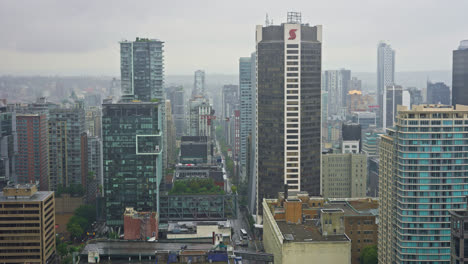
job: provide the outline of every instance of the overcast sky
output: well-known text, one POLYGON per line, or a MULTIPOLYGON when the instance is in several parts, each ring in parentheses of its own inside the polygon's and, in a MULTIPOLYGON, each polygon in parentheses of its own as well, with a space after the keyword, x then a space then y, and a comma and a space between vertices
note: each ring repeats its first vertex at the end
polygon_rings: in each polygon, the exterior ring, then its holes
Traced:
POLYGON ((312 1, 208 0, 180 1, 176 0, 128 1, 115 0, 109 1, 46 1, 0 0, 0 74, 85 75, 119 75, 119 41, 123 39, 133 40, 137 36, 161 39, 165 42, 166 74, 191 74, 197 69, 205 69, 207 73, 238 74, 238 57, 247 56, 255 50, 254 36, 256 24, 264 24, 266 12, 276 25, 285 22, 287 11, 302 11, 302 21, 314 25, 323 24, 323 69, 347 68, 359 72, 374 72, 376 68, 376 47, 380 40, 387 40, 396 51, 396 71, 451 70, 452 50, 457 48, 461 39, 468 39, 468 22, 467 18, 468 0, 437 1, 427 0, 332 0, 312 1))

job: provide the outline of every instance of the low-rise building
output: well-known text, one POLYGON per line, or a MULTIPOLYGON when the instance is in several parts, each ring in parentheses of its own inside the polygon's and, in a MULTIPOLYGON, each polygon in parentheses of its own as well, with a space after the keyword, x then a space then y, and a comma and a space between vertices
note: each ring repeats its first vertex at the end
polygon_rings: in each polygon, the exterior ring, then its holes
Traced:
POLYGON ((135 211, 133 207, 127 207, 124 213, 124 239, 129 240, 141 240, 158 239, 158 217, 156 212, 139 212, 135 211))
POLYGON ((0 263, 51 263, 55 257, 56 248, 55 241, 55 209, 54 192, 46 191, 37 191, 36 185, 18 185, 5 187, 0 194, 0 238, 1 242, 0 253, 0 263))
MULTIPOLYGON (((325 212, 329 215, 321 219, 308 219, 303 216, 302 204, 302 200, 298 199, 291 199, 285 198, 280 204, 277 199, 263 199, 263 239, 265 251, 274 255, 275 263, 283 264, 290 263, 310 263, 311 259, 316 263, 351 263, 351 241, 347 235, 343 232, 344 228, 340 227, 344 224, 339 220, 341 216, 331 215, 332 212, 325 212), (276 219, 272 213, 278 206, 284 209, 285 220, 276 219), (341 228, 332 228, 337 225, 341 228)), ((324 210, 319 212, 324 214, 324 210)))

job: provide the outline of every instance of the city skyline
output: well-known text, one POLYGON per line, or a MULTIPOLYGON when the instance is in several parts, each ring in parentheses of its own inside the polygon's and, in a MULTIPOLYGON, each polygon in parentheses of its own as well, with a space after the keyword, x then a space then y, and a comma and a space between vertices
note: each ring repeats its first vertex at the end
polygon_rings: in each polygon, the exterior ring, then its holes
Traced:
MULTIPOLYGON (((190 74, 196 69, 205 69, 207 73, 224 73, 235 74, 237 70, 236 59, 254 51, 255 39, 251 32, 255 25, 265 25, 265 13, 277 24, 285 20, 284 12, 309 10, 312 4, 300 3, 251 3, 226 3, 221 6, 215 2, 173 4, 169 3, 158 3, 135 6, 123 2, 82 3, 66 4, 54 1, 27 4, 26 9, 21 1, 0 3, 0 21, 4 26, 0 31, 5 40, 0 46, 0 55, 6 63, 0 63, 0 74, 79 75, 85 74, 118 76, 118 49, 115 44, 124 39, 130 40, 140 36, 162 39, 167 43, 167 74, 190 74)), ((312 12, 308 12, 304 19, 312 24, 319 24, 324 26, 324 48, 323 69, 336 69, 344 67, 356 72, 375 72, 375 49, 381 40, 389 41, 398 53, 396 68, 400 71, 433 70, 451 70, 451 51, 457 47, 460 40, 467 38, 463 28, 463 11, 468 7, 468 3, 460 1, 453 2, 450 6, 435 1, 393 2, 391 6, 387 4, 361 2, 360 4, 335 1, 340 8, 333 8, 326 4, 314 3, 312 12), (432 41, 435 31, 445 41, 432 41), (437 20, 426 19, 437 15, 437 20)))

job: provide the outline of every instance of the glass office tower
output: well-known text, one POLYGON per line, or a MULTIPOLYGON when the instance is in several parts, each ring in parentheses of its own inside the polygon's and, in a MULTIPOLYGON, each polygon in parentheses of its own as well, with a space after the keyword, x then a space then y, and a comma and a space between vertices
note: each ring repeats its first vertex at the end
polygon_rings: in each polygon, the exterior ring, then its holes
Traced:
POLYGON ((146 102, 123 102, 114 104, 103 104, 102 126, 104 186, 106 205, 106 217, 108 226, 123 226, 123 214, 126 207, 132 207, 138 211, 154 211, 159 212, 158 208, 159 186, 162 176, 162 147, 161 113, 160 109, 165 104, 146 102))
POLYGON ((395 127, 387 130, 388 134, 381 137, 380 150, 379 196, 380 200, 379 212, 380 216, 378 250, 379 263, 420 264, 427 264, 431 263, 446 264, 450 263, 450 210, 466 208, 466 198, 468 191, 468 106, 459 106, 455 111, 452 106, 436 105, 413 106, 413 110, 400 106, 395 127))

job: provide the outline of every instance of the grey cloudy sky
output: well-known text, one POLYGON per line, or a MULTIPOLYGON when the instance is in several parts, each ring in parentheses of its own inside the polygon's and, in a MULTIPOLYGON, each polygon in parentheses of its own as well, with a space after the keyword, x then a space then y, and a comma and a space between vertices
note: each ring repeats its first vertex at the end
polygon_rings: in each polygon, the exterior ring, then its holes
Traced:
POLYGON ((155 38, 165 41, 166 74, 191 74, 199 68, 211 73, 236 74, 238 69, 238 57, 249 55, 255 48, 254 37, 255 25, 264 24, 266 12, 276 25, 285 21, 287 11, 302 11, 303 22, 323 25, 323 69, 346 68, 359 72, 374 72, 376 67, 376 45, 381 40, 387 40, 396 51, 396 71, 451 70, 452 49, 457 48, 460 40, 468 38, 468 21, 466 17, 468 1, 462 0, 439 1, 431 0, 368 0, 286 1, 240 0, 234 1, 212 0, 201 0, 183 1, 179 0, 125 1, 118 0, 108 1, 48 1, 0 0, 0 74, 91 75, 119 75, 119 41, 123 39, 133 39, 137 36, 155 38))

